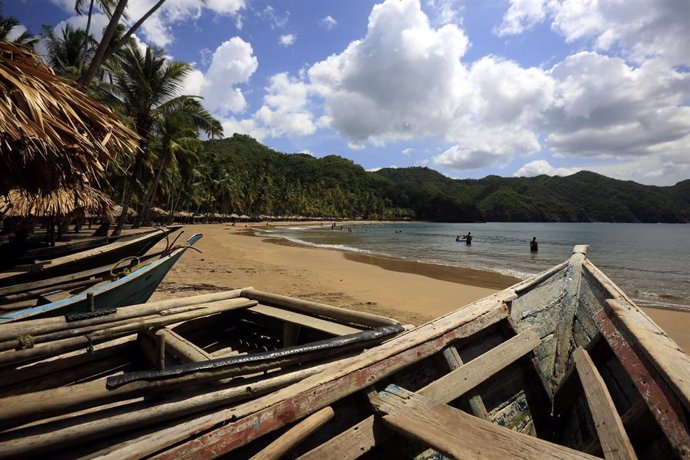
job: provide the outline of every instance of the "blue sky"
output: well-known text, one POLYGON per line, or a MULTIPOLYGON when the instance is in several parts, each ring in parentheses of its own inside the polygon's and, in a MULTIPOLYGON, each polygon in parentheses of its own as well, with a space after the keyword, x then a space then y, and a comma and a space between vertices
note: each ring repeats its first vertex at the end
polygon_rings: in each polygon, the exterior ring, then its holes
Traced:
MULTIPOLYGON (((230 0, 168 0, 136 35, 142 43, 164 47, 170 57, 195 65, 185 84, 185 93, 203 95, 205 106, 222 120, 226 134, 245 132, 279 151, 343 155, 368 169, 424 165, 453 177, 565 175, 584 169, 648 184, 669 185, 690 177, 690 36, 685 22, 690 15, 690 3, 685 0, 509 0, 464 1, 454 0, 288 0, 284 1, 230 0)), ((73 14, 73 0, 4 0, 3 14, 14 17, 36 34, 43 23, 60 28, 65 21, 78 25, 86 22, 73 14)), ((129 0, 130 21, 142 15, 155 0, 129 0)), ((97 28, 106 22, 101 15, 95 21, 97 28)))

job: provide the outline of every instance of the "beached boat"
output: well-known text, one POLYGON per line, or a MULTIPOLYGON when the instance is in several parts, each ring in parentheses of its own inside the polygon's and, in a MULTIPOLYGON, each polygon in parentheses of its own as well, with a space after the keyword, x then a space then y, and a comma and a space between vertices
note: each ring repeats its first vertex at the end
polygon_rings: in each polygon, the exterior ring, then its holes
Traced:
POLYGON ((252 400, 323 371, 343 357, 354 357, 405 330, 400 324, 387 318, 246 288, 124 307, 105 315, 78 318, 58 317, 29 320, 0 326, 0 427, 0 458, 15 458, 45 454, 73 458, 125 441, 133 430, 157 430, 193 415, 205 415, 244 401, 252 400))
MULTIPOLYGON (((211 458, 229 454, 234 458, 277 458, 283 455, 308 459, 375 457, 411 457, 439 452, 460 458, 674 458, 689 458, 690 358, 588 259, 586 246, 576 246, 571 259, 545 272, 351 357, 337 360, 316 374, 266 395, 243 402, 132 431, 121 437, 72 452, 74 456, 97 456, 101 458, 211 458)), ((155 388, 189 376, 167 375, 159 379, 148 374, 126 374, 110 381, 111 391, 122 392, 155 388)), ((0 443, 0 451, 21 440, 0 443)), ((27 403, 33 398, 29 395, 15 402, 27 403)), ((227 376, 204 374, 210 380, 227 376)))
MULTIPOLYGON (((124 241, 132 240, 149 233, 149 231, 142 232, 125 235, 98 237, 89 237, 76 241, 54 245, 54 246, 39 245, 36 247, 16 248, 10 242, 0 246, 0 266, 4 269, 10 269, 16 265, 37 263, 38 262, 51 260, 60 257, 66 256, 91 249, 94 249, 119 240, 124 241)), ((172 232, 182 227, 180 226, 171 226, 172 232)))
POLYGON ((87 288, 79 288, 78 294, 72 289, 59 289, 53 288, 51 292, 43 294, 38 299, 55 299, 52 302, 12 311, 0 312, 0 324, 27 319, 32 317, 51 316, 58 314, 80 315, 87 312, 91 315, 101 315, 119 307, 146 302, 150 297, 168 272, 188 248, 192 247, 203 235, 195 233, 186 243, 163 254, 157 259, 137 267, 125 275, 112 280, 102 281, 87 288))
POLYGON ((40 281, 115 263, 127 257, 143 255, 158 242, 181 227, 177 226, 157 229, 132 238, 126 238, 95 248, 47 260, 21 266, 17 266, 10 270, 0 272, 0 287, 4 287, 40 281))

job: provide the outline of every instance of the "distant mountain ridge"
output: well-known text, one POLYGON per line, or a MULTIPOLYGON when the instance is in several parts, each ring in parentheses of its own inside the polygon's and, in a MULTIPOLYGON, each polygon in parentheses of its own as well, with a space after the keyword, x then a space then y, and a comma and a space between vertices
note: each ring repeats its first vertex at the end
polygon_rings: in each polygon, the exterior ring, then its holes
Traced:
POLYGON ((350 160, 334 155, 318 158, 303 154, 286 154, 274 151, 246 135, 235 134, 232 138, 206 141, 207 160, 215 174, 223 174, 236 178, 238 193, 230 198, 234 209, 248 214, 299 215, 352 218, 409 218, 423 220, 454 222, 486 221, 601 222, 655 222, 690 223, 690 179, 669 187, 648 186, 629 181, 623 181, 586 171, 567 176, 506 177, 488 176, 482 179, 451 179, 436 171, 424 167, 388 168, 370 173, 350 160))

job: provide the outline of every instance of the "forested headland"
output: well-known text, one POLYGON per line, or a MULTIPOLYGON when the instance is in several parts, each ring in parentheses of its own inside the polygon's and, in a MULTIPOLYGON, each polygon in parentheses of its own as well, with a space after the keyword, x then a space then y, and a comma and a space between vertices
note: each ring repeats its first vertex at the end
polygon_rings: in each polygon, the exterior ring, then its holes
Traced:
MULTIPOLYGON (((191 176, 179 191, 182 199, 178 206, 197 212, 238 213, 256 217, 260 215, 379 219, 413 219, 452 222, 509 221, 578 222, 690 222, 690 179, 669 187, 648 186, 629 181, 622 181, 585 171, 566 177, 541 176, 526 178, 508 178, 491 176, 481 179, 452 179, 428 168, 387 168, 371 173, 348 159, 333 155, 317 158, 304 154, 287 154, 274 151, 246 135, 234 134, 231 138, 205 141, 193 163, 191 176)), ((161 205, 165 204, 166 196, 160 195, 161 205)))

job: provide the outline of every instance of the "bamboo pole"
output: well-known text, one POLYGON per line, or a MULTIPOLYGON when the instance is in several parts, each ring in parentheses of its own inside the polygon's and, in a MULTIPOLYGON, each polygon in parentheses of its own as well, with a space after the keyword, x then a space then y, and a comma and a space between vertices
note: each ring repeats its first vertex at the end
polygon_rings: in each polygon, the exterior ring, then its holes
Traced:
POLYGON ((256 301, 240 298, 210 303, 204 308, 178 314, 173 314, 151 319, 139 319, 122 324, 95 331, 85 336, 79 336, 77 330, 71 333, 73 337, 53 341, 43 345, 16 351, 11 350, 0 352, 0 366, 8 365, 26 361, 39 357, 57 354, 113 339, 136 331, 146 327, 158 327, 199 317, 231 310, 250 307, 256 305, 256 301))
POLYGON ((0 330, 0 342, 15 339, 20 336, 29 335, 36 336, 58 331, 99 324, 151 314, 163 314, 167 310, 194 305, 240 297, 241 289, 166 300, 135 305, 119 308, 117 312, 111 315, 71 322, 67 322, 63 316, 48 318, 29 320, 15 323, 3 324, 0 330))
POLYGON ((135 409, 128 408, 125 412, 101 418, 97 418, 81 424, 75 424, 69 420, 61 420, 57 422, 20 431, 0 443, 0 458, 15 458, 19 456, 34 455, 52 449, 81 444, 103 437, 111 437, 116 434, 191 414, 208 410, 238 401, 250 399, 286 386, 321 372, 333 364, 327 363, 309 368, 273 376, 262 376, 255 379, 242 380, 232 387, 154 405, 147 403, 135 409))
POLYGON ((253 460, 277 460, 281 458, 302 441, 334 417, 334 410, 329 406, 327 406, 304 419, 278 438, 257 454, 250 459, 253 460))
POLYGON ((389 325, 395 325, 399 324, 396 320, 368 313, 341 308, 319 303, 261 291, 251 288, 244 288, 241 295, 268 305, 278 306, 290 310, 324 316, 338 321, 371 327, 379 327, 389 325))

